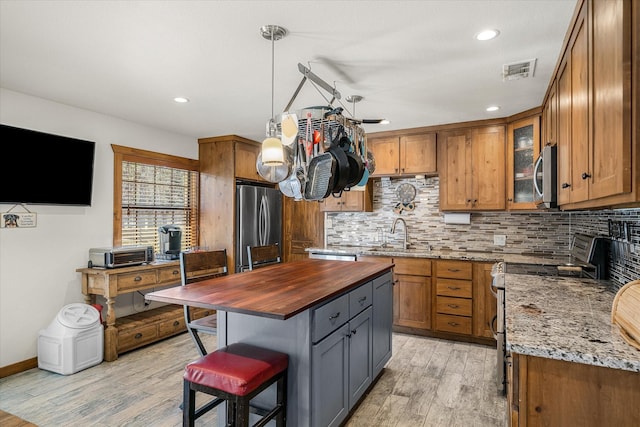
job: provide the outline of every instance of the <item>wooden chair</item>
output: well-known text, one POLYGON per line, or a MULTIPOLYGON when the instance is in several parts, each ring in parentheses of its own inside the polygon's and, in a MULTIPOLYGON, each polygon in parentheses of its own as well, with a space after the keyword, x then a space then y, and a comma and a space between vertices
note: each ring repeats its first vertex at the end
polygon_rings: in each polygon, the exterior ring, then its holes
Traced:
POLYGON ((247 246, 248 262, 250 271, 254 269, 282 262, 281 261, 280 248, 278 244, 276 244, 261 246, 247 246))
MULTIPOLYGON (((228 274, 227 256, 226 249, 221 250, 190 252, 180 252, 180 266, 182 286, 187 286, 192 283, 208 279, 226 275, 228 274)), ((185 322, 188 330, 198 349, 202 357, 208 353, 198 333, 202 333, 213 335, 217 335, 217 314, 212 314, 208 316, 200 318, 194 318, 193 308, 185 305, 184 310, 185 322)))

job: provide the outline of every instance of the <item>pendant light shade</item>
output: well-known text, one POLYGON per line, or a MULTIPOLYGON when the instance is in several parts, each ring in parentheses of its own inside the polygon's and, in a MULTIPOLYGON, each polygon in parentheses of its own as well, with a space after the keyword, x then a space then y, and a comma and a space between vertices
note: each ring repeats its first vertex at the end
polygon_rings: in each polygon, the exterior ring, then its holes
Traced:
POLYGON ((271 166, 278 166, 283 164, 285 160, 283 146, 281 141, 278 137, 268 136, 262 143, 262 161, 264 165, 271 166))
POLYGON ((278 138, 276 130, 274 112, 274 42, 282 38, 287 34, 287 30, 276 25, 267 25, 260 28, 262 36, 266 39, 271 40, 272 50, 272 73, 271 116, 267 138, 262 143, 262 161, 265 165, 272 166, 279 166, 284 164, 285 160, 284 151, 282 141, 278 138))

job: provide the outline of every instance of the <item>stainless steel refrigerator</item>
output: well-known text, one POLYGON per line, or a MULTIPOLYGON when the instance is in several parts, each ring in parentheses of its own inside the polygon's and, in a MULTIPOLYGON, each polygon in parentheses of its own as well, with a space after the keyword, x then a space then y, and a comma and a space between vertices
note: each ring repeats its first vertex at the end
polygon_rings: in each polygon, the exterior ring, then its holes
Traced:
POLYGON ((276 189, 239 183, 236 187, 236 226, 235 271, 240 272, 248 270, 248 263, 247 246, 259 246, 277 243, 282 247, 281 243, 282 237, 282 193, 276 189))

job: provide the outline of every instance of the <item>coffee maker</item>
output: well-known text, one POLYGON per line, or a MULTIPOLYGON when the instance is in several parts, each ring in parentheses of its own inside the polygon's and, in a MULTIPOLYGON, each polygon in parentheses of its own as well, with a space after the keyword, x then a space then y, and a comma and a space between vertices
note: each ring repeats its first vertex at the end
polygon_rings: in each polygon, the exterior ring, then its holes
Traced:
POLYGON ((181 228, 175 225, 165 225, 158 228, 159 234, 160 253, 158 258, 172 260, 179 259, 179 255, 181 250, 181 228))

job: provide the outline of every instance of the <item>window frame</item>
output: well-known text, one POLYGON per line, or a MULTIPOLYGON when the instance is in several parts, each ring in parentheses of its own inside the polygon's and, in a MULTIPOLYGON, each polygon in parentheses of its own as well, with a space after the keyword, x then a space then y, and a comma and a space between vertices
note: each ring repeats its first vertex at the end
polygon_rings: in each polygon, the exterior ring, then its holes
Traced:
MULTIPOLYGON (((117 247, 122 245, 122 165, 124 161, 151 165, 156 166, 161 166, 194 171, 199 174, 199 161, 192 159, 145 150, 111 144, 114 155, 113 226, 113 246, 117 247)), ((196 193, 192 199, 195 203, 196 212, 199 213, 200 207, 200 185, 198 178, 196 186, 196 193)), ((195 222, 195 229, 192 230, 192 236, 193 246, 199 246, 199 220, 195 222)))

